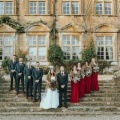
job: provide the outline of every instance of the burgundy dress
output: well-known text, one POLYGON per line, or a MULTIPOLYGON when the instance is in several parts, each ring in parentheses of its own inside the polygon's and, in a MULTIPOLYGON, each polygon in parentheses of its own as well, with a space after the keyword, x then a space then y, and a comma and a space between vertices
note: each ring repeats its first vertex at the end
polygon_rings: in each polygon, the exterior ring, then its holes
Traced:
POLYGON ((85 86, 84 84, 85 87, 84 88, 85 94, 90 94, 91 92, 91 76, 87 77, 86 75, 85 78, 85 86))
POLYGON ((82 78, 81 80, 80 78, 79 85, 79 97, 82 98, 84 97, 84 78, 82 78))
POLYGON ((98 72, 94 72, 93 70, 91 77, 91 90, 94 91, 99 91, 98 76, 98 72))
MULTIPOLYGON (((74 84, 73 80, 71 80, 71 95, 70 102, 73 103, 79 103, 79 82, 75 83, 74 84)), ((79 73, 75 74, 72 72, 70 74, 70 78, 71 76, 72 78, 79 73)))

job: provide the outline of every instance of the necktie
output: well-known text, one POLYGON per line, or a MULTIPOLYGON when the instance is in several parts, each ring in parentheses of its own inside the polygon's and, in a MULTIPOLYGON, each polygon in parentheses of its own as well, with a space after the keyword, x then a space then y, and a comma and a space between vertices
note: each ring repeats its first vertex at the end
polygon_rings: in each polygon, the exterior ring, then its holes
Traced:
POLYGON ((37 71, 39 71, 39 68, 37 68, 37 71))

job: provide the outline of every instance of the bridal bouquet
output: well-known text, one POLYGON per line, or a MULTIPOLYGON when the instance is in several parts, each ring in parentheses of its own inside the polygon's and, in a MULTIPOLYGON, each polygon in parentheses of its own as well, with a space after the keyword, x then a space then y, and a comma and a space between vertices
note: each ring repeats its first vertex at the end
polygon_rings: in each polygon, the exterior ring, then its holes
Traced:
POLYGON ((93 69, 94 72, 99 72, 99 67, 98 66, 94 66, 93 69))
POLYGON ((81 73, 80 76, 80 77, 82 80, 85 76, 85 74, 81 73))
POLYGON ((77 83, 80 79, 80 78, 75 76, 73 79, 74 83, 77 83))
POLYGON ((87 72, 85 73, 88 78, 91 74, 92 74, 90 70, 87 70, 89 71, 85 71, 87 72))
POLYGON ((54 90, 52 91, 56 90, 57 84, 55 80, 55 77, 51 77, 51 81, 50 85, 51 83, 50 87, 51 85, 51 90, 54 90))

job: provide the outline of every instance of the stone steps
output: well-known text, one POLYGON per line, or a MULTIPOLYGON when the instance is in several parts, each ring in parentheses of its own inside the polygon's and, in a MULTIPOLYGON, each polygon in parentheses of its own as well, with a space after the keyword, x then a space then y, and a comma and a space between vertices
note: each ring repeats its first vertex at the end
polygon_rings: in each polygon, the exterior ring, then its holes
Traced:
MULTIPOLYGON (((65 108, 59 109, 42 110, 39 108, 39 104, 38 102, 34 103, 32 103, 32 101, 29 97, 28 101, 25 96, 21 94, 22 93, 20 84, 20 94, 17 96, 14 94, 16 93, 15 90, 13 90, 9 92, 8 90, 9 90, 10 83, 11 82, 7 81, 0 82, 0 115, 21 115, 44 115, 73 115, 71 114, 78 115, 100 115, 109 114, 107 115, 114 114, 120 114, 120 85, 119 87, 114 84, 116 83, 112 80, 106 80, 108 81, 103 80, 99 80, 100 91, 92 91, 91 94, 85 94, 85 97, 81 99, 80 98, 80 103, 76 104, 73 104, 69 102, 70 100, 71 85, 69 81, 68 86, 68 104, 69 108, 63 112, 61 111, 65 108)), ((45 81, 43 81, 42 86, 42 93, 43 91, 44 93, 46 84, 45 81)))
MULTIPOLYGON (((113 81, 106 81, 108 82, 104 81, 105 82, 99 81, 99 85, 105 85, 106 84, 111 85, 115 85, 115 82, 113 81)), ((3 81, 3 84, 7 84, 6 85, 10 84, 10 81, 3 81)), ((48 84, 44 81, 42 81, 42 84, 48 84)), ((71 81, 69 81, 68 84, 69 86, 71 83, 71 81)), ((15 84, 14 81, 13 84, 15 84)), ((20 83, 21 83, 21 82, 20 81, 20 83)))
MULTIPOLYGON (((115 102, 111 101, 112 102, 106 101, 103 102, 99 101, 95 102, 97 101, 92 102, 94 101, 89 102, 83 101, 77 104, 73 104, 68 102, 69 107, 72 107, 70 106, 75 107, 73 106, 81 107, 85 107, 83 106, 89 107, 87 106, 91 107, 102 106, 102 107, 106 106, 109 107, 114 106, 114 107, 118 106, 116 107, 120 106, 120 105, 119 101, 113 101, 115 102)), ((25 101, 21 101, 15 102, 17 101, 11 101, 7 102, 3 101, 1 105, 0 103, 0 108, 4 107, 8 107, 6 108, 11 107, 17 107, 21 106, 22 107, 23 106, 30 107, 28 106, 33 107, 37 107, 35 108, 39 107, 39 103, 38 102, 34 103, 32 103, 31 99, 30 101, 24 100, 25 101)))
MULTIPOLYGON (((85 97, 113 97, 113 93, 95 93, 97 92, 90 94, 85 94, 85 97)), ((114 98, 115 96, 120 97, 120 93, 115 93, 114 98)))
MULTIPOLYGON (((20 111, 25 112, 43 112, 48 111, 49 112, 50 111, 55 112, 59 112, 62 110, 60 109, 56 109, 42 110, 38 107, 36 109, 35 105, 34 107, 29 106, 25 107, 21 106, 13 107, 6 106, 4 107, 0 107, 0 112, 17 112, 15 111, 20 112, 20 111)), ((83 112, 90 111, 88 112, 93 111, 102 111, 106 112, 104 111, 110 112, 114 111, 119 112, 119 108, 120 110, 119 106, 118 108, 116 107, 110 106, 112 107, 105 107, 99 106, 101 107, 97 106, 99 107, 80 107, 74 106, 76 107, 70 107, 69 106, 68 111, 78 111, 83 112)))
MULTIPOLYGON (((99 85, 100 88, 120 88, 119 86, 113 85, 99 85)), ((3 89, 4 88, 9 89, 10 87, 10 85, 6 85, 2 84, 4 85, 0 85, 0 88, 3 89)), ((42 85, 42 88, 45 88, 46 86, 47 85, 42 85)), ((71 88, 71 85, 68 85, 68 89, 71 88)), ((22 87, 21 83, 19 87, 21 88, 22 87)), ((15 85, 13 85, 13 88, 15 88, 15 85)), ((25 84, 24 87, 26 86, 25 84)))
MULTIPOLYGON (((80 102, 102 102, 100 101, 109 102, 113 102, 114 101, 115 102, 119 102, 120 100, 120 96, 119 98, 111 97, 88 97, 90 98, 85 97, 85 98, 80 99, 80 102)), ((32 103, 32 100, 30 99, 27 100, 25 97, 21 97, 17 98, 19 97, 13 97, 15 98, 8 97, 10 98, 0 98, 0 102, 11 102, 9 101, 16 102, 27 101, 31 101, 32 103)), ((68 103, 70 101, 70 97, 68 95, 68 103)))
MULTIPOLYGON (((105 102, 81 102, 77 104, 73 104, 68 102, 69 107, 72 107, 70 106, 75 107, 73 106, 82 107, 95 107, 97 106, 92 106, 94 103, 94 105, 99 104, 98 106, 103 106, 101 107, 105 106, 108 107, 115 106, 117 104, 119 104, 119 102, 108 102, 109 103, 105 102), (109 106, 108 106, 109 104, 110 103, 114 104, 109 106)), ((4 102, 0 103, 0 107, 7 106, 12 106, 10 107, 14 106, 12 107, 17 106, 34 106, 39 107, 39 103, 38 102, 34 103, 30 102, 32 101, 27 101, 15 102, 11 101, 9 102, 4 102)))
POLYGON ((21 116, 22 114, 22 116, 31 115, 36 116, 34 115, 38 115, 42 116, 40 115, 45 116, 62 116, 60 115, 65 116, 72 116, 70 115, 79 116, 90 116, 93 115, 91 116, 95 115, 93 116, 100 115, 120 115, 120 112, 112 111, 113 112, 101 111, 89 111, 91 112, 87 111, 83 112, 79 111, 68 111, 62 112, 64 111, 60 112, 55 112, 57 111, 53 112, 47 112, 49 111, 45 112, 0 112, 0 115, 8 116, 13 115, 21 116))
MULTIPOLYGON (((107 89, 105 90, 96 91, 96 93, 106 93, 107 94, 109 92, 113 94, 120 93, 120 90, 110 90, 112 89, 108 90, 107 89)), ((7 90, 3 89, 4 90, 0 90, 0 94, 4 94, 11 93, 7 90)), ((68 90, 68 92, 69 94, 71 90, 68 90)), ((44 90, 43 88, 42 92, 46 91, 44 90)), ((91 94, 94 93, 92 90, 91 94)), ((22 93, 21 89, 20 92, 21 93, 22 93)), ((14 91, 14 93, 15 93, 15 92, 14 91)))
MULTIPOLYGON (((111 93, 95 93, 97 92, 90 94, 85 94, 85 97, 89 98, 92 97, 113 97, 113 94, 111 93)), ((11 94, 8 93, 6 94, 0 94, 0 97, 9 97, 7 98, 12 97, 10 98, 15 97, 16 97, 15 93, 9 93, 11 94)), ((116 93, 115 96, 120 97, 120 93, 116 93)), ((23 95, 22 94, 18 94, 18 97, 23 97, 23 95)), ((70 95, 70 93, 67 94, 70 95)))

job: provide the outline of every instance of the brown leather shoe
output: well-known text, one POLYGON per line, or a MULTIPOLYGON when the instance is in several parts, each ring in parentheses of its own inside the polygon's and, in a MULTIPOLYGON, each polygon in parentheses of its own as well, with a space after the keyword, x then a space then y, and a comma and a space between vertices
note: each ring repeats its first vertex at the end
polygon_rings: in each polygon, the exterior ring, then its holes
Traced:
POLYGON ((28 97, 25 98, 28 99, 28 97))
POLYGON ((18 95, 18 92, 16 92, 16 95, 18 95))
POLYGON ((38 100, 39 103, 42 101, 38 100))
POLYGON ((14 90, 10 88, 9 91, 10 91, 14 90))

